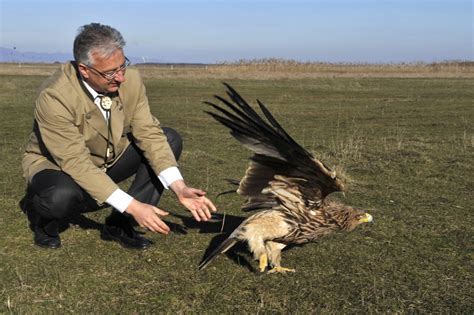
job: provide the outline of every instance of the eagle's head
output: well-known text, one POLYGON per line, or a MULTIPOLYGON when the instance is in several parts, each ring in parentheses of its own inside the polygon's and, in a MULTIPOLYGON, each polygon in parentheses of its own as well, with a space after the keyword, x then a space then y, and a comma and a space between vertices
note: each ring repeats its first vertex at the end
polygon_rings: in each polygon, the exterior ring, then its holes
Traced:
POLYGON ((343 211, 345 219, 341 223, 342 230, 351 231, 361 224, 366 223, 373 222, 373 216, 363 210, 347 206, 346 207, 343 211))
POLYGON ((373 222, 373 217, 368 213, 361 209, 360 209, 342 204, 342 203, 332 201, 324 204, 324 209, 326 213, 330 218, 330 220, 334 221, 338 225, 340 229, 347 231, 351 231, 361 224, 366 223, 373 222))

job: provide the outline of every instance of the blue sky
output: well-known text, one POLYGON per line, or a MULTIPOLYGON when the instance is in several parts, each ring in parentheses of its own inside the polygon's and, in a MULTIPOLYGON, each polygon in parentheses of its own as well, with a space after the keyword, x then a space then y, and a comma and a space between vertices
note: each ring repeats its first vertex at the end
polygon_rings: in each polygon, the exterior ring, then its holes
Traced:
POLYGON ((473 26, 473 0, 319 0, 309 1, 289 0, 285 1, 267 0, 210 0, 206 1, 116 0, 102 1, 78 0, 0 0, 1 20, 0 46, 8 48, 16 47, 21 52, 31 51, 47 53, 70 53, 78 27, 91 22, 98 22, 110 25, 120 30, 127 42, 126 55, 153 58, 168 62, 200 62, 211 63, 243 59, 274 58, 292 59, 300 61, 345 62, 403 62, 457 60, 474 60, 473 26))

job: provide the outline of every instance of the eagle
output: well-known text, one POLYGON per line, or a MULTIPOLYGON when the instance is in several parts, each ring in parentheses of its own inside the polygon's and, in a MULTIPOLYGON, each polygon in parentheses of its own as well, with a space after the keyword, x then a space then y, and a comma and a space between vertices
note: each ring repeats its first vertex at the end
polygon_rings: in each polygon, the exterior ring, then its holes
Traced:
POLYGON ((206 268, 219 254, 227 251, 238 242, 247 242, 250 251, 258 262, 260 272, 276 273, 295 272, 296 269, 281 267, 281 250, 290 244, 302 244, 310 242, 337 231, 351 231, 363 223, 372 222, 372 216, 364 211, 327 198, 332 192, 344 192, 344 184, 337 174, 300 145, 285 131, 263 103, 256 99, 263 116, 255 111, 234 88, 224 82, 228 99, 215 95, 219 105, 208 101, 203 102, 213 107, 215 111, 204 111, 220 123, 230 129, 230 134, 244 146, 253 152, 244 176, 240 181, 233 181, 238 187, 236 192, 248 200, 242 206, 242 211, 257 211, 246 219, 219 245, 199 264, 199 270, 206 268))

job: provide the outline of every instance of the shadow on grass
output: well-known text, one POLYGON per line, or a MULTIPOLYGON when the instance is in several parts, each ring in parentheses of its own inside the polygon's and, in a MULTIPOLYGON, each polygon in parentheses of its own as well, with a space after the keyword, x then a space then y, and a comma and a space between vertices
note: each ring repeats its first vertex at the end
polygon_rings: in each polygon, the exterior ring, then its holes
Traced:
MULTIPOLYGON (((70 218, 66 221, 63 222, 62 227, 63 228, 61 232, 67 229, 70 224, 76 225, 82 229, 87 230, 92 229, 100 231, 104 225, 103 223, 99 223, 81 214, 75 216, 70 218)), ((170 228, 171 232, 179 234, 187 234, 186 228, 179 224, 163 220, 170 228)), ((138 225, 131 217, 132 223, 134 226, 138 226, 138 225)), ((145 234, 145 232, 139 231, 135 231, 140 234, 145 234)))
MULTIPOLYGON (((203 256, 201 261, 206 257, 234 231, 246 218, 244 217, 221 214, 213 214, 211 220, 204 222, 198 222, 192 217, 174 213, 170 213, 170 215, 180 219, 183 225, 163 220, 170 228, 172 232, 185 235, 188 229, 199 229, 199 233, 220 233, 213 237, 203 256)), ((89 218, 83 214, 77 214, 59 223, 59 232, 61 233, 67 230, 71 225, 75 225, 84 230, 94 230, 101 231, 104 225, 89 218)), ((245 256, 249 256, 249 251, 244 243, 239 242, 228 252, 224 254, 238 265, 246 267, 251 273, 256 271, 245 256)), ((34 232, 34 228, 32 223, 35 219, 31 217, 27 209, 25 197, 19 203, 19 207, 28 217, 30 230, 34 232)), ((141 234, 145 232, 136 231, 141 234)))
MULTIPOLYGON (((87 230, 94 230, 101 231, 104 225, 103 223, 99 223, 89 218, 82 213, 81 213, 60 221, 58 228, 60 233, 66 231, 71 225, 75 225, 82 229, 87 230)), ((34 233, 34 223, 37 219, 33 212, 28 210, 32 207, 28 202, 25 195, 19 202, 18 206, 21 210, 27 217, 29 224, 29 229, 34 233)), ((186 228, 178 224, 172 222, 164 221, 170 228, 172 232, 180 234, 187 234, 186 228)), ((130 217, 134 226, 139 225, 130 217)), ((136 232, 140 234, 144 234, 144 232, 138 231, 136 232)), ((98 211, 103 211, 103 209, 99 209, 98 211)))
MULTIPOLYGON (((195 229, 204 234, 213 233, 220 233, 213 237, 202 258, 201 261, 206 257, 221 243, 246 219, 246 217, 218 214, 213 214, 211 220, 206 222, 198 222, 192 217, 170 212, 170 215, 181 220, 182 224, 178 224, 173 222, 164 221, 170 228, 172 232, 184 235, 188 233, 188 229, 195 229)), ((257 272, 248 260, 250 253, 245 243, 240 242, 235 245, 225 255, 236 264, 246 268, 251 272, 257 272)), ((82 229, 88 229, 101 230, 103 225, 81 214, 71 218, 66 222, 64 222, 63 231, 69 227, 70 223, 78 226, 82 229)), ((139 234, 144 232, 137 231, 139 234)))
MULTIPOLYGON (((211 233, 220 233, 213 237, 208 246, 201 260, 202 261, 238 227, 246 218, 245 217, 221 214, 213 214, 211 220, 204 222, 196 222, 193 217, 186 216, 174 213, 170 213, 171 216, 181 219, 182 222, 185 229, 198 229, 200 233, 206 234, 211 233)), ((246 268, 252 272, 256 272, 256 271, 248 260, 248 257, 250 253, 245 243, 239 242, 224 254, 235 263, 246 268)))

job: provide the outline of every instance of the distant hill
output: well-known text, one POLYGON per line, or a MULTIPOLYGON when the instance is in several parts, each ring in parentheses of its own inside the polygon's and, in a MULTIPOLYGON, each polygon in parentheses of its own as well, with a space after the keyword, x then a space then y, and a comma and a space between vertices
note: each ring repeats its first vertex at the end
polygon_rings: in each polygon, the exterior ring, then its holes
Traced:
MULTIPOLYGON (((49 53, 27 52, 23 52, 15 49, 0 47, 0 62, 23 63, 54 63, 56 62, 63 63, 73 59, 72 53, 49 53)), ((154 58, 145 58, 147 59, 132 56, 128 58, 135 64, 140 63, 161 63, 160 61, 154 58)))
POLYGON ((48 53, 26 52, 22 52, 15 49, 0 47, 0 62, 6 62, 37 63, 44 63, 65 62, 73 58, 72 53, 48 53))

